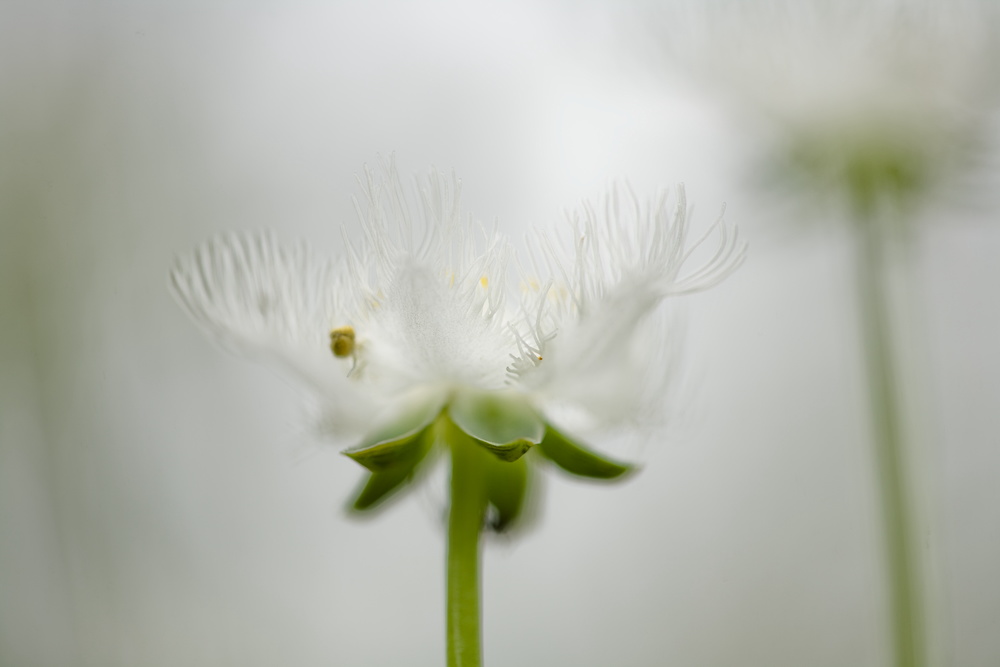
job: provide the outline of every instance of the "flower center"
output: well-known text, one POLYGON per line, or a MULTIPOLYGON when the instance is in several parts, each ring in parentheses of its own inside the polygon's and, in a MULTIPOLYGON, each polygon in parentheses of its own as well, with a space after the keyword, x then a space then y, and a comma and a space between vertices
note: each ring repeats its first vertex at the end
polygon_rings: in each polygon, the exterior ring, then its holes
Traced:
MULTIPOLYGON (((365 364, 380 375, 408 376, 410 382, 440 381, 489 388, 503 385, 512 343, 499 322, 483 314, 482 296, 468 290, 469 285, 460 280, 451 286, 449 276, 419 262, 410 262, 400 266, 387 289, 381 307, 371 312, 371 319, 365 331, 365 364)), ((483 281, 477 276, 473 284, 478 288, 483 281)))

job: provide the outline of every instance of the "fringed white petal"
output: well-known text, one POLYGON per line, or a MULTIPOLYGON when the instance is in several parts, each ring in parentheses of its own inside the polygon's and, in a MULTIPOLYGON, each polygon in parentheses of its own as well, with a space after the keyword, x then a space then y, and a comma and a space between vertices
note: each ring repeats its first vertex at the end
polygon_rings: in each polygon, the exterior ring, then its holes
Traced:
POLYGON ((745 259, 745 245, 719 219, 697 242, 688 242, 688 212, 683 187, 679 187, 673 209, 668 208, 666 193, 661 193, 650 206, 642 206, 630 189, 613 189, 599 210, 585 204, 582 215, 570 216, 573 238, 561 242, 542 236, 543 260, 533 259, 533 265, 543 264, 552 275, 545 287, 530 290, 520 333, 523 351, 512 367, 512 374, 548 400, 576 403, 599 422, 610 423, 631 419, 642 410, 656 379, 668 374, 652 361, 672 357, 661 350, 672 345, 672 332, 663 326, 664 318, 651 318, 665 298, 711 287, 728 275, 745 259), (718 245, 712 257, 699 268, 684 274, 693 252, 714 235, 718 245))
POLYGON ((215 338, 240 351, 281 346, 303 348, 322 347, 336 310, 336 281, 329 267, 315 263, 304 244, 289 248, 279 247, 271 233, 220 235, 177 262, 170 275, 170 283, 174 294, 196 322, 215 338))
POLYGON ((315 262, 304 244, 281 248, 270 233, 219 235, 177 262, 170 274, 170 285, 174 295, 199 326, 220 343, 236 352, 276 362, 307 384, 322 405, 323 421, 340 424, 346 432, 361 425, 375 407, 372 401, 350 384, 346 376, 352 362, 335 358, 329 349, 329 333, 332 327, 345 323, 343 309, 338 300, 344 289, 344 282, 331 265, 315 262))

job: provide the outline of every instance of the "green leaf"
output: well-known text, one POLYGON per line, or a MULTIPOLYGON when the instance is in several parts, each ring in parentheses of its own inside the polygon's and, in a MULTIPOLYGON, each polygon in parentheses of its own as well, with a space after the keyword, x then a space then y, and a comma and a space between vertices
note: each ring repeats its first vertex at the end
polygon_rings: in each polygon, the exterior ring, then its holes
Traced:
POLYGON ((433 423, 443 408, 443 397, 437 394, 430 395, 422 393, 402 401, 368 434, 362 440, 359 446, 343 453, 374 473, 385 472, 399 465, 409 464, 414 457, 420 457, 421 436, 433 423))
POLYGON ((550 425, 546 428, 545 437, 538 446, 539 452, 567 472, 575 475, 599 479, 613 479, 634 470, 634 465, 619 463, 603 457, 572 441, 550 425))
POLYGON ((370 474, 364 486, 358 494, 352 506, 354 510, 359 511, 367 510, 377 506, 400 489, 413 478, 416 469, 428 452, 434 440, 429 428, 425 430, 416 440, 416 455, 400 464, 383 471, 375 472, 370 474))
POLYGON ((545 424, 526 398, 513 392, 491 392, 476 390, 465 390, 456 394, 448 408, 450 418, 456 426, 503 461, 512 462, 518 459, 533 446, 541 442, 545 432, 545 424))
POLYGON ((494 459, 490 461, 486 470, 486 490, 490 506, 496 511, 492 513, 490 524, 495 531, 502 532, 519 516, 524 505, 529 475, 529 467, 523 457, 512 463, 494 459))
POLYGON ((371 473, 362 489, 353 503, 352 508, 357 511, 367 510, 379 504, 390 496, 412 477, 413 467, 407 466, 399 466, 384 472, 371 473))

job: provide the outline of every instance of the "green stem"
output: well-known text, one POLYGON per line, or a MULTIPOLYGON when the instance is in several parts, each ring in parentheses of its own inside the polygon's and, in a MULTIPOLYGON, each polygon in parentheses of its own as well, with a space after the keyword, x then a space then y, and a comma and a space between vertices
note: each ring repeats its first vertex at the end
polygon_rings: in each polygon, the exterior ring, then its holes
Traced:
POLYGON ((451 449, 452 469, 450 486, 451 494, 448 531, 447 581, 447 667, 480 667, 482 661, 480 613, 479 551, 481 532, 487 503, 484 472, 485 468, 482 457, 490 455, 475 444, 463 433, 449 423, 446 437, 451 449))
POLYGON ((857 275, 861 315, 874 433, 874 444, 884 533, 895 663, 896 667, 925 667, 927 663, 920 575, 915 554, 915 518, 911 511, 901 404, 890 321, 888 289, 886 283, 886 253, 892 240, 885 237, 891 233, 867 207, 859 211, 857 232, 859 243, 857 275))

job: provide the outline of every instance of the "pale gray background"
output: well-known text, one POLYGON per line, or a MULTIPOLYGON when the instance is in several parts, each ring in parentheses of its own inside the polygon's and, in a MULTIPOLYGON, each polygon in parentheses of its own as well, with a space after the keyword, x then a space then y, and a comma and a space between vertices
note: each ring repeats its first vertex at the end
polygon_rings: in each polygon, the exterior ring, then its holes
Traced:
MULTIPOLYGON (((273 228, 282 239, 308 238, 319 251, 338 252, 341 224, 353 225, 353 174, 393 151, 403 173, 453 167, 463 179, 466 208, 487 221, 497 215, 510 234, 558 221, 562 210, 601 193, 611 178, 626 176, 640 193, 684 180, 704 226, 723 203, 752 245, 748 263, 722 287, 688 300, 688 372, 675 426, 644 453, 645 470, 625 485, 609 488, 552 478, 538 529, 513 542, 493 541, 485 554, 485 647, 490 665, 843 667, 884 665, 886 649, 877 519, 850 285, 849 243, 839 231, 798 232, 785 214, 748 195, 737 176, 741 128, 691 83, 671 74, 634 15, 597 4, 452 3, 4 3, 0 13, 0 666, 427 666, 443 664, 443 539, 435 495, 421 493, 367 523, 347 520, 340 509, 361 475, 356 465, 304 434, 298 395, 272 372, 220 352, 195 329, 167 294, 165 276, 173 258, 220 230, 273 228)), ((940 649, 953 665, 986 667, 1000 663, 999 370, 1000 227, 988 195, 968 206, 949 201, 934 208, 920 237, 912 277, 925 428, 928 544, 936 569, 940 649)))

